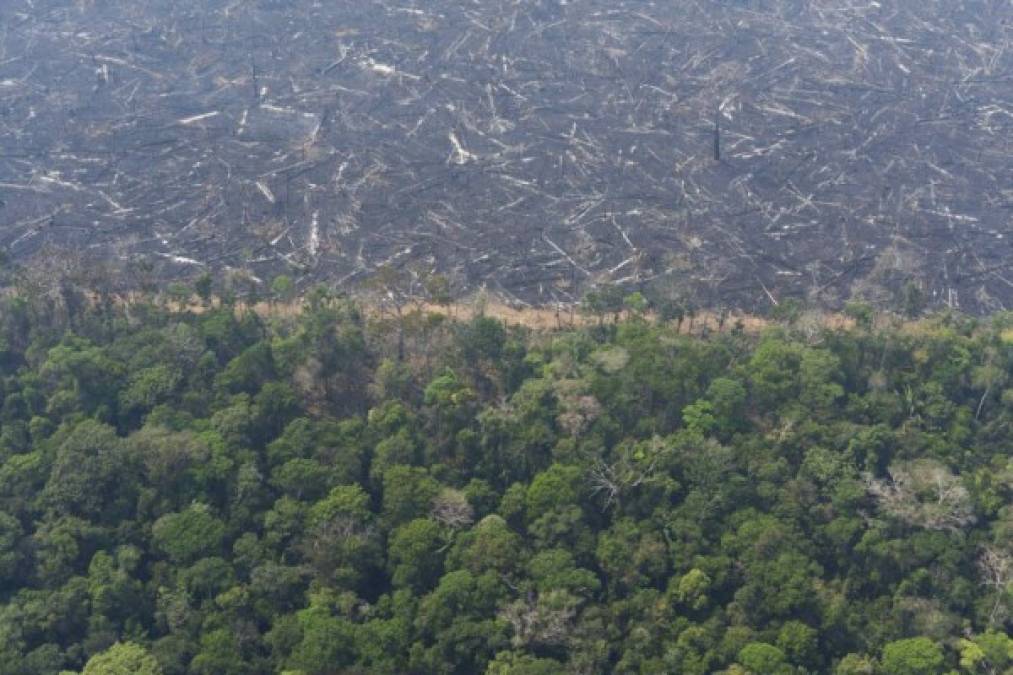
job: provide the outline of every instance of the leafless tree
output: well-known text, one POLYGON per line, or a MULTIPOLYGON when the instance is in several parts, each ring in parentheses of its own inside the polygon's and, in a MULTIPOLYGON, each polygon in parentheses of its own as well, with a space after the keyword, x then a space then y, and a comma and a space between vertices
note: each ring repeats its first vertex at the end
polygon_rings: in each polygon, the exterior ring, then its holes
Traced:
POLYGON ((562 428, 575 438, 579 436, 600 416, 602 408, 593 395, 573 395, 559 398, 562 411, 556 419, 562 428))
POLYGON ((622 496, 631 490, 650 482, 656 478, 658 462, 660 458, 660 438, 655 437, 651 442, 651 451, 640 457, 632 446, 624 446, 617 459, 611 462, 598 459, 593 462, 588 474, 592 493, 604 495, 604 511, 621 501, 622 496))
POLYGON ((995 601, 989 615, 989 626, 995 625, 1005 619, 1008 613, 1004 605, 1008 599, 1013 588, 1013 555, 999 548, 987 545, 983 549, 978 561, 978 566, 982 579, 983 585, 994 590, 995 596, 995 601))
POLYGON ((566 591, 554 590, 535 597, 531 595, 525 599, 519 599, 509 604, 501 610, 500 617, 510 623, 514 631, 512 641, 515 647, 537 644, 550 646, 566 644, 573 629, 573 620, 576 616, 579 599, 566 591))
POLYGON ((892 464, 887 479, 876 479, 869 475, 865 476, 866 487, 883 511, 906 524, 929 529, 958 531, 975 522, 969 493, 962 483, 960 478, 939 462, 930 458, 892 464))
POLYGON ((975 414, 975 420, 979 419, 989 396, 993 390, 1002 385, 1007 378, 1006 371, 996 364, 997 358, 996 350, 992 347, 986 347, 985 352, 985 362, 980 366, 975 368, 972 373, 972 382, 975 387, 983 390, 975 414))
POLYGON ((474 521, 474 510, 464 494, 458 490, 448 488, 441 491, 433 500, 431 514, 439 522, 454 529, 466 527, 474 521))

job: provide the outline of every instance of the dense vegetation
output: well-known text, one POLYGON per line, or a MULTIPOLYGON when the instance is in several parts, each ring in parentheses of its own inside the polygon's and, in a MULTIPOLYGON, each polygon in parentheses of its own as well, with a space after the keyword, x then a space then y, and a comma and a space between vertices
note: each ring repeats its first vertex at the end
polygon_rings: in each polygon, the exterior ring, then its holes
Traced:
POLYGON ((1013 501, 1011 458, 1013 315, 981 320, 949 315, 910 324, 873 322, 860 310, 855 328, 829 330, 787 320, 757 336, 736 329, 689 337, 683 320, 648 321, 636 296, 622 321, 605 312, 586 327, 545 333, 507 327, 486 316, 457 321, 407 308, 377 316, 320 290, 306 297, 301 313, 277 311, 266 318, 224 302, 185 311, 154 301, 85 298, 65 288, 52 295, 12 290, 0 308, 0 673, 346 673, 805 673, 1004 673, 1013 668, 1013 501))

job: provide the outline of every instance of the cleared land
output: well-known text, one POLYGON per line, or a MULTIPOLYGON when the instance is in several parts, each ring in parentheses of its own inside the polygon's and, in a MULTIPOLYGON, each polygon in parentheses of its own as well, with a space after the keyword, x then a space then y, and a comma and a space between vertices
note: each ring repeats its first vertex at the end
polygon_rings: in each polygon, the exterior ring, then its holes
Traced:
POLYGON ((55 247, 129 266, 148 259, 161 277, 186 277, 206 269, 266 280, 283 271, 306 283, 324 280, 341 287, 357 285, 383 264, 416 265, 449 274, 461 294, 483 285, 503 298, 536 304, 569 303, 596 283, 661 284, 699 305, 758 309, 786 296, 806 296, 830 308, 856 294, 887 305, 907 281, 919 283, 932 303, 978 312, 1013 306, 1013 5, 1006 0, 811 0, 644 2, 637 0, 424 1, 130 0, 8 0, 0 17, 0 245, 20 261, 51 255, 55 247))

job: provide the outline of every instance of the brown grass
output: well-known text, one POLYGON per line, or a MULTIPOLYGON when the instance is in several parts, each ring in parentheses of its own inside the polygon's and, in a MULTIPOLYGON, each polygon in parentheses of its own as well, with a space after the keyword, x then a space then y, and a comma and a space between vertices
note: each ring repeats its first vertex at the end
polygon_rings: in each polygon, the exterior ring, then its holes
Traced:
MULTIPOLYGON (((409 305, 404 311, 418 310, 460 320, 468 320, 480 314, 497 319, 510 326, 521 326, 538 331, 551 331, 594 325, 600 320, 596 317, 588 315, 571 306, 516 306, 494 297, 472 297, 445 305, 422 303, 409 305)), ((777 323, 759 316, 742 313, 728 313, 722 324, 719 313, 711 311, 700 311, 692 319, 683 319, 680 331, 684 334, 699 334, 705 332, 729 332, 739 324, 746 333, 757 334, 777 323)), ((294 318, 303 310, 299 299, 285 303, 263 301, 251 305, 240 302, 236 306, 237 311, 251 310, 264 318, 294 318)), ((820 327, 834 329, 847 329, 854 327, 854 320, 839 313, 816 312, 807 314, 804 319, 820 327)), ((185 306, 169 302, 172 310, 202 313, 207 308, 195 299, 185 306)), ((368 298, 358 298, 368 314, 379 314, 381 310, 368 298)), ((656 315, 649 313, 643 317, 652 324, 660 320, 656 315)), ((610 314, 604 321, 609 324, 613 319, 610 314)), ((623 319, 630 317, 625 313, 619 317, 623 319)))

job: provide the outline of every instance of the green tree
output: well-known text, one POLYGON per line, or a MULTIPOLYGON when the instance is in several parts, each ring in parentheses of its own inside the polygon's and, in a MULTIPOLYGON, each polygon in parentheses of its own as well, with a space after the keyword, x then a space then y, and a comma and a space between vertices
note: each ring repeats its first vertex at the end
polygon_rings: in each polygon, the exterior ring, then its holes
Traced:
POLYGON ((459 536, 448 556, 448 569, 458 569, 463 568, 477 574, 490 570, 495 570, 500 573, 511 573, 520 562, 523 552, 523 546, 520 537, 513 531, 502 517, 492 514, 484 518, 475 525, 473 529, 459 536))
POLYGON ((764 675, 769 674, 774 675, 791 673, 791 667, 787 664, 784 652, 770 644, 759 642, 751 642, 741 649, 738 655, 738 660, 749 672, 758 675, 764 675))
POLYGON ((749 373, 753 399, 762 411, 772 411, 797 397, 799 388, 798 383, 798 373, 801 363, 801 354, 799 348, 773 336, 763 340, 753 353, 747 367, 749 373))
POLYGON ((354 589, 378 567, 382 565, 380 542, 374 522, 375 518, 369 508, 369 497, 362 488, 356 485, 334 487, 327 496, 312 506, 307 517, 305 533, 302 538, 302 552, 312 567, 317 580, 326 586, 334 586, 346 589, 354 589))
POLYGON ((113 428, 92 420, 84 420, 78 424, 64 426, 47 442, 54 454, 48 479, 41 495, 43 502, 60 513, 106 522, 113 522, 130 514, 133 510, 138 484, 137 466, 128 460, 123 443, 113 428))
POLYGON ((200 503, 195 503, 183 511, 166 515, 158 519, 152 527, 152 538, 157 548, 162 551, 175 563, 188 563, 221 550, 226 531, 225 524, 213 514, 210 506, 200 503))
POLYGON ((703 571, 698 568, 694 568, 677 579, 671 580, 678 583, 670 584, 670 590, 676 601, 694 611, 703 610, 708 605, 709 599, 708 595, 712 582, 709 576, 703 571))
POLYGON ((908 281, 899 289, 899 303, 901 311, 909 318, 914 318, 920 315, 925 309, 926 301, 924 292, 920 284, 914 281, 908 281))
POLYGON ((1007 673, 1009 668, 1013 665, 1013 638, 1001 632, 995 631, 988 632, 968 638, 963 638, 958 641, 958 645, 960 657, 960 665, 966 672, 973 673, 983 672, 992 673, 1007 673))
POLYGON ((434 586, 442 573, 442 553, 446 546, 444 537, 439 524, 429 519, 415 519, 397 528, 391 535, 388 547, 389 564, 392 572, 392 581, 395 586, 409 586, 418 591, 424 591, 434 586))
POLYGON ((19 544, 24 532, 22 525, 16 518, 5 512, 0 511, 0 584, 10 584, 14 581, 22 555, 19 544))
POLYGON ((776 645, 786 654, 789 661, 795 665, 804 667, 810 670, 818 670, 820 666, 820 654, 817 630, 797 620, 792 620, 784 623, 779 630, 776 645))
POLYGON ((221 389, 230 393, 246 392, 252 395, 256 393, 264 383, 272 379, 275 374, 274 361, 270 346, 265 342, 257 342, 230 361, 217 378, 217 384, 221 389))
POLYGON ((130 376, 127 388, 120 393, 120 404, 123 410, 128 412, 133 410, 148 411, 160 403, 166 402, 173 394, 182 380, 181 374, 175 369, 165 365, 159 365, 137 371, 130 376))
POLYGON ((594 573, 587 569, 577 567, 573 554, 566 549, 555 548, 537 552, 527 563, 528 573, 537 591, 543 593, 553 590, 564 590, 575 596, 589 598, 596 594, 600 587, 600 581, 594 573))
POLYGON ((354 626, 344 618, 334 616, 325 599, 317 598, 311 600, 310 607, 297 613, 299 627, 301 631, 301 639, 294 648, 288 663, 289 667, 310 675, 325 675, 351 665, 355 659, 355 649, 356 639, 354 626))
POLYGON ((877 672, 874 659, 858 654, 849 654, 840 660, 834 671, 835 675, 873 675, 877 672))
POLYGON ((745 427, 745 410, 748 394, 747 390, 739 380, 727 377, 718 377, 711 381, 707 389, 706 398, 711 404, 712 411, 717 429, 724 437, 745 427))
POLYGON ((195 280, 194 285, 194 290, 205 305, 209 305, 212 294, 213 279, 210 273, 204 273, 195 280))
POLYGON ((292 301, 294 297, 296 289, 295 284, 289 276, 285 275, 278 275, 271 281, 271 291, 274 298, 277 302, 287 303, 292 301))
POLYGON ((881 669, 887 675, 923 675, 942 672, 944 657, 942 650, 937 644, 925 637, 916 637, 890 642, 883 647, 881 669))
POLYGON ((233 633, 223 627, 202 632, 200 639, 200 649, 189 665, 189 671, 203 675, 237 675, 250 672, 249 667, 242 655, 233 633))
POLYGON ((108 649, 92 657, 85 666, 82 675, 162 675, 163 671, 153 656, 143 647, 134 643, 117 643, 108 649))
POLYGON ((700 400, 683 408, 682 414, 683 418, 683 423, 686 429, 702 437, 708 434, 717 427, 717 422, 714 415, 714 406, 710 401, 704 400, 700 400))
POLYGON ((874 309, 867 303, 857 301, 847 302, 844 308, 844 314, 855 321, 856 325, 865 330, 868 330, 872 328, 875 315, 874 309))
POLYGON ((430 514, 434 500, 441 491, 439 483, 431 477, 426 469, 395 464, 384 471, 383 480, 382 520, 386 527, 391 528, 416 518, 425 517, 430 514))

